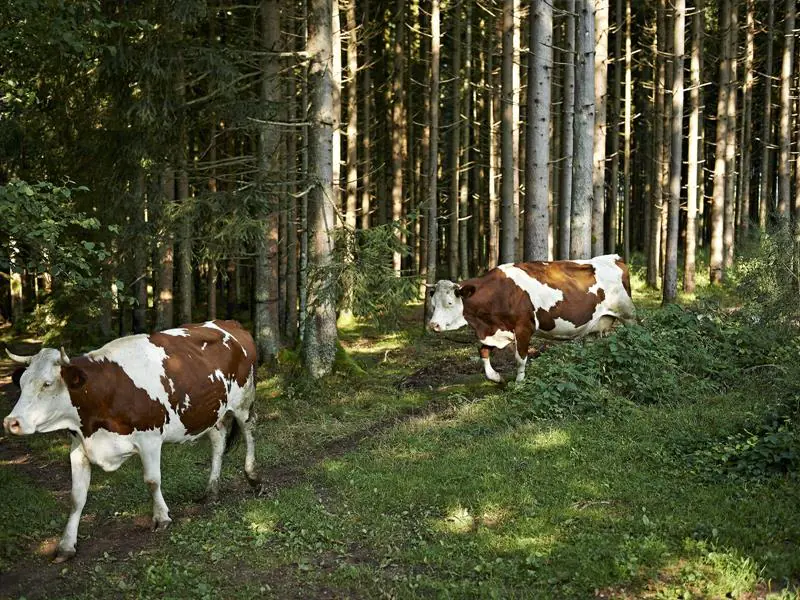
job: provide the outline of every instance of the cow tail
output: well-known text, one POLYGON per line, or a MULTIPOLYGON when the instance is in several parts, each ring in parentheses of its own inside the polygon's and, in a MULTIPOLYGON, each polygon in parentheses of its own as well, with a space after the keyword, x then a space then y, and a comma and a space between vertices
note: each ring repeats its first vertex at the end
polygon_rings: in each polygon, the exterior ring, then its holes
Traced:
POLYGON ((240 427, 236 418, 231 418, 226 438, 226 443, 224 452, 227 453, 236 443, 241 436, 241 432, 240 427))

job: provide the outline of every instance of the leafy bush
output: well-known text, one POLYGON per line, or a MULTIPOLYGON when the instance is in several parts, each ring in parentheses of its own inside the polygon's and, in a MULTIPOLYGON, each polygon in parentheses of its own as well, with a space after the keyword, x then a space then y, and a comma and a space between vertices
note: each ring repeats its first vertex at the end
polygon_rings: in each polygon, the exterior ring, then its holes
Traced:
POLYGON ((796 338, 791 330, 754 326, 740 315, 721 312, 699 312, 674 305, 653 312, 639 325, 620 327, 607 338, 564 343, 554 346, 529 365, 526 380, 512 388, 508 395, 510 401, 524 418, 557 418, 583 415, 622 405, 641 405, 697 401, 739 386, 751 376, 750 372, 774 361, 788 359, 791 352, 775 350, 779 348, 791 348, 796 338))

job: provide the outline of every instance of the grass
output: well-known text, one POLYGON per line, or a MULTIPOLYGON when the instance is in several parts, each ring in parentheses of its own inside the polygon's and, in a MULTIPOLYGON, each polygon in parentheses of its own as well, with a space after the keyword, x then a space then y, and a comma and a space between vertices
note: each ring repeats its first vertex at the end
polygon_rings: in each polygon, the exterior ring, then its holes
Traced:
MULTIPOLYGON (((417 308, 409 311, 395 329, 384 333, 354 322, 341 332, 344 346, 366 373, 358 377, 336 374, 321 382, 308 382, 285 366, 280 374, 265 373, 259 388, 258 460, 269 481, 262 496, 242 490, 243 447, 235 447, 224 462, 222 502, 206 510, 193 510, 206 482, 208 451, 204 443, 164 448, 164 494, 177 520, 170 531, 147 537, 151 543, 110 548, 90 561, 80 559, 105 538, 103 523, 124 521, 123 532, 137 528, 130 520, 149 516, 150 502, 135 459, 114 474, 95 472, 81 534, 78 560, 56 568, 34 552, 41 540, 60 535, 70 503, 62 491, 11 465, 0 470, 0 491, 8 504, 0 534, 0 568, 8 573, 34 568, 49 577, 47 586, 22 590, 25 594, 83 598, 355 597, 362 598, 794 598, 800 577, 800 483, 793 468, 775 474, 762 467, 782 452, 792 452, 795 438, 779 437, 770 447, 770 429, 755 444, 761 457, 729 447, 775 406, 787 408, 792 419, 799 394, 793 386, 796 334, 788 330, 774 335, 723 323, 717 328, 691 316, 673 321, 634 277, 635 299, 644 316, 644 327, 607 340, 557 346, 529 365, 527 383, 504 388, 483 382, 469 333, 442 337, 423 336, 417 308), (672 367, 648 372, 635 349, 657 352, 672 367), (403 387, 397 384, 410 374, 434 366, 429 386, 403 387), (613 363, 617 346, 628 338, 637 343, 622 367, 613 363), (709 373, 691 363, 714 354, 726 371, 709 373), (588 372, 579 393, 556 386, 588 372), (451 377, 435 377, 455 364, 468 365, 451 377), (557 395, 545 402, 535 395, 542 389, 557 395), (551 410, 570 402, 581 411, 551 410), (731 467, 734 459, 750 468, 740 472, 731 467), (677 395, 659 396, 661 389, 678 389, 677 395), (619 378, 612 369, 632 371, 619 378)), ((33 463, 60 462, 68 474, 63 436, 30 437, 33 463)), ((20 591, 4 587, 0 576, 0 595, 17 596, 20 591)))

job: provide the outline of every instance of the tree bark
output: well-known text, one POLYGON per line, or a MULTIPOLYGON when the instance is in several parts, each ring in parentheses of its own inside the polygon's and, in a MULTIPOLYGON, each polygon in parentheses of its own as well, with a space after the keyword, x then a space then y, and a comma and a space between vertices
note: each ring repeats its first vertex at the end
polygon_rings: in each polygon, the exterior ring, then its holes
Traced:
POLYGON ((526 196, 525 221, 524 260, 548 260, 549 209, 550 109, 553 54, 553 8, 549 0, 533 0, 530 7, 530 27, 527 100, 528 120, 526 163, 526 196))
POLYGON ((711 211, 710 281, 714 286, 722 283, 724 258, 723 239, 725 194, 727 129, 729 122, 727 118, 729 84, 731 76, 730 69, 730 60, 728 53, 730 46, 728 40, 731 18, 731 0, 723 0, 720 6, 719 28, 725 32, 720 60, 717 112, 714 184, 711 211))
POLYGON ((611 98, 613 125, 611 129, 611 171, 608 208, 609 206, 607 246, 605 250, 609 253, 617 253, 619 233, 619 195, 620 185, 619 178, 621 123, 621 100, 623 61, 622 48, 622 40, 624 27, 623 0, 616 0, 615 5, 614 65, 614 74, 611 98))
POLYGON ((677 280, 678 246, 682 154, 683 91, 683 72, 685 21, 685 0, 674 0, 673 55, 673 71, 671 127, 670 180, 669 214, 663 292, 662 300, 664 304, 674 302, 677 295, 677 280))
MULTIPOLYGON (((432 0, 431 19, 431 46, 429 88, 429 107, 428 123, 430 131, 430 138, 426 163, 427 238, 427 254, 426 283, 431 286, 436 282, 437 274, 438 242, 438 223, 437 219, 438 209, 437 177, 438 171, 439 116, 440 56, 440 15, 439 0, 432 0)), ((425 310, 426 314, 424 320, 426 324, 431 313, 430 296, 426 294, 425 310)))
POLYGON ((725 202, 723 232, 723 277, 732 266, 735 252, 735 235, 736 209, 738 202, 738 197, 736 183, 736 159, 739 152, 736 143, 737 113, 737 65, 738 43, 738 0, 732 0, 731 4, 730 21, 728 40, 729 48, 728 53, 731 75, 727 97, 728 106, 727 111, 728 124, 726 132, 727 138, 725 149, 726 170, 725 185, 725 202))
POLYGON ((736 219, 736 238, 744 241, 748 236, 750 221, 751 145, 752 129, 752 93, 754 82, 754 66, 755 14, 754 0, 746 0, 746 29, 743 101, 743 118, 740 149, 741 153, 741 166, 739 178, 740 182, 739 188, 740 206, 736 219))
POLYGON ((348 117, 347 132, 347 169, 345 223, 348 229, 355 231, 358 199, 358 79, 358 24, 356 19, 355 0, 347 0, 347 18, 348 34, 347 55, 348 59, 347 110, 348 117))
POLYGON ((458 279, 459 247, 459 189, 459 179, 461 148, 461 129, 464 125, 461 116, 462 83, 463 79, 461 71, 462 44, 461 37, 463 27, 462 23, 463 19, 460 13, 461 3, 455 3, 453 7, 454 15, 452 67, 452 106, 453 122, 450 128, 450 189, 448 199, 448 236, 447 243, 448 275, 450 279, 454 280, 458 279))
POLYGON ((518 97, 519 65, 514 59, 517 54, 516 7, 519 0, 504 0, 503 9, 503 60, 501 70, 502 76, 501 153, 502 184, 501 189, 501 224, 502 238, 500 248, 500 261, 506 263, 515 261, 517 240, 519 234, 518 213, 518 145, 517 130, 518 118, 515 120, 515 112, 518 112, 518 97))
POLYGON ((594 132, 595 106, 594 79, 594 16, 591 4, 593 0, 576 0, 578 22, 576 40, 575 101, 575 118, 573 136, 574 157, 572 189, 570 259, 588 259, 592 253, 591 232, 593 197, 593 172, 592 168, 593 150, 593 135, 587 135, 587 132, 594 132))
MULTIPOLYGON (((398 223, 403 217, 404 183, 403 167, 406 157, 406 117, 404 79, 405 63, 405 0, 396 0, 395 15, 396 24, 394 54, 394 70, 392 92, 393 97, 392 120, 392 189, 391 193, 392 203, 392 219, 398 223)), ((400 275, 402 266, 401 262, 402 254, 396 250, 393 255, 393 265, 396 276, 400 275)))
POLYGON ((766 40, 766 59, 762 69, 764 73, 763 110, 761 137, 761 155, 759 201, 759 228, 762 232, 766 232, 768 216, 772 211, 772 174, 771 170, 772 160, 771 144, 772 122, 772 79, 773 57, 774 17, 774 0, 768 0, 767 13, 766 40))
POLYGON ((663 191, 664 139, 665 90, 665 59, 666 38, 665 15, 665 0, 657 0, 656 33, 657 38, 654 61, 655 66, 654 95, 655 104, 653 122, 654 131, 653 142, 653 155, 655 159, 652 183, 652 197, 650 215, 647 280, 647 286, 657 290, 661 269, 661 223, 663 196, 663 191))
POLYGON ((608 0, 593 0, 595 8, 595 30, 594 34, 595 46, 594 76, 595 114, 594 124, 593 173, 592 245, 592 254, 596 256, 603 254, 605 243, 604 230, 605 208, 605 172, 606 150, 607 113, 608 51, 609 5, 608 0))
POLYGON ((778 134, 779 155, 778 160, 778 204, 777 213, 782 226, 789 223, 789 211, 791 204, 790 174, 791 116, 791 83, 794 42, 795 0, 785 0, 784 43, 782 59, 780 98, 780 116, 778 134))
POLYGON ((308 211, 309 228, 312 238, 310 262, 314 269, 314 276, 309 278, 308 307, 309 313, 305 321, 305 333, 303 347, 305 363, 312 377, 318 378, 327 374, 332 370, 337 344, 335 301, 333 290, 334 282, 329 267, 332 261, 334 224, 332 144, 335 119, 333 103, 332 64, 332 0, 310 0, 310 12, 308 22, 309 89, 310 97, 310 128, 309 145, 310 185, 308 211))
POLYGON ((469 193, 472 164, 470 158, 470 132, 474 127, 471 120, 472 103, 471 99, 472 77, 472 4, 468 4, 466 8, 465 49, 463 76, 461 80, 461 93, 464 105, 464 117, 461 121, 460 126, 461 142, 460 146, 461 154, 459 162, 459 244, 459 279, 464 280, 469 277, 469 243, 468 226, 470 222, 474 223, 475 219, 469 213, 469 193))
POLYGON ((626 0, 626 12, 625 21, 626 25, 625 44, 625 110, 624 138, 623 189, 623 258, 627 264, 631 259, 631 235, 632 231, 631 222, 632 218, 631 209, 631 157, 633 92, 632 85, 632 35, 631 0, 626 0))
POLYGON ((147 332, 147 260, 150 247, 147 236, 144 235, 146 202, 145 191, 145 172, 140 166, 137 170, 133 191, 134 215, 135 238, 137 242, 133 251, 133 287, 135 302, 132 312, 132 330, 134 334, 147 332))
POLYGON ((559 194, 559 205, 558 256, 561 260, 570 258, 572 192, 574 137, 575 97, 575 0, 565 0, 565 25, 563 58, 562 115, 560 135, 561 139, 561 164, 559 194))
POLYGON ((697 0, 692 19, 692 39, 690 73, 690 104, 689 135, 687 153, 687 213, 684 262, 684 273, 683 290, 692 294, 695 290, 697 235, 697 218, 698 202, 703 203, 702 184, 702 166, 699 160, 701 115, 701 83, 700 60, 703 36, 701 12, 705 9, 703 0, 697 0))

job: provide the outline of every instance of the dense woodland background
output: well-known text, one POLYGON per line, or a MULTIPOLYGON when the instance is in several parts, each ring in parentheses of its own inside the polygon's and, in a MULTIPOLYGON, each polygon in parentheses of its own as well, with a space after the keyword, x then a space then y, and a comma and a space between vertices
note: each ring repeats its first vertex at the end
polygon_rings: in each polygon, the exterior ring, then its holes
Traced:
POLYGON ((0 5, 0 156, 0 313, 16 326, 81 346, 103 338, 220 316, 251 320, 263 361, 299 343, 311 374, 325 374, 335 358, 337 313, 389 318, 401 303, 421 296, 421 283, 445 277, 456 280, 484 272, 501 261, 577 258, 611 252, 646 265, 647 282, 671 302, 680 288, 691 293, 700 277, 720 284, 752 238, 800 233, 800 124, 794 0, 646 1, 619 0, 305 1, 220 2, 192 0, 138 2, 11 0, 0 5))

